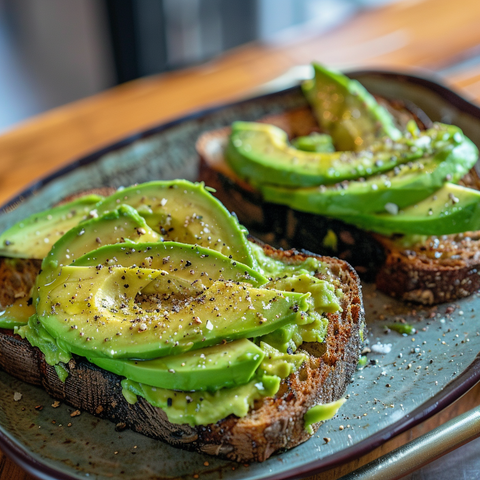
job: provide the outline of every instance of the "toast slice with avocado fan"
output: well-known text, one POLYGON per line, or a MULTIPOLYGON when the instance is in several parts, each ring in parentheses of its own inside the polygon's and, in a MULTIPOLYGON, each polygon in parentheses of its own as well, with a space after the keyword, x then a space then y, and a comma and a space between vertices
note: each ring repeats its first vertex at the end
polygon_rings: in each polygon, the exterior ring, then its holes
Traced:
MULTIPOLYGON (((319 260, 324 266, 315 276, 328 281, 341 293, 339 299, 341 310, 324 314, 328 320, 326 337, 323 343, 305 342, 296 350, 306 356, 306 360, 298 370, 288 375, 280 384, 280 388, 274 396, 257 399, 247 415, 240 418, 232 414, 212 424, 195 426, 170 422, 164 410, 153 406, 142 397, 132 404, 127 401, 122 392, 121 377, 96 366, 83 357, 75 355, 64 366, 68 374, 64 383, 60 380, 54 367, 47 363, 41 351, 8 329, 0 329, 0 368, 22 380, 43 387, 51 396, 74 407, 117 423, 120 428, 126 427, 151 437, 165 441, 173 446, 243 462, 264 461, 277 451, 295 446, 311 437, 321 423, 318 417, 306 415, 312 407, 337 401, 343 397, 358 360, 364 321, 361 288, 357 274, 346 262, 335 258, 323 257, 304 252, 277 250, 269 246, 257 243, 268 257, 292 266, 312 257, 319 260)), ((2 276, 0 288, 2 302, 11 303, 12 298, 28 298, 33 279, 39 267, 38 262, 29 263, 22 259, 2 259, 4 270, 10 273, 2 276)))
MULTIPOLYGON (((273 245, 287 248, 291 245, 339 257, 350 262, 365 280, 376 282, 377 288, 392 296, 405 300, 428 304, 450 301, 470 295, 480 288, 480 278, 477 271, 480 266, 480 232, 469 232, 439 236, 389 236, 368 232, 340 220, 303 211, 267 201, 260 191, 235 173, 225 160, 225 152, 231 130, 229 126, 202 135, 197 142, 197 148, 200 158, 200 171, 199 178, 216 189, 216 195, 255 235, 273 245)), ((305 107, 262 118, 259 122, 270 124, 283 129, 291 141, 320 131, 310 108, 305 107)), ((433 126, 423 112, 416 107, 398 101, 390 102, 376 98, 380 103, 388 108, 400 129, 404 129, 409 120, 414 120, 421 130, 433 126)), ((474 189, 480 189, 480 179, 473 168, 459 183, 474 189)))

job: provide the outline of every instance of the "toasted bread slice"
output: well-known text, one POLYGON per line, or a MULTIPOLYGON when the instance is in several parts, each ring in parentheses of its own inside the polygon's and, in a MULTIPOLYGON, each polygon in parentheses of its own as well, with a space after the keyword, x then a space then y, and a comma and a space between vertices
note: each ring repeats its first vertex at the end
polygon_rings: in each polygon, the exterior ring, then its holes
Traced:
MULTIPOLYGON (((360 332, 364 325, 364 318, 360 284, 357 274, 346 262, 331 257, 316 257, 328 264, 333 282, 343 291, 342 312, 327 315, 329 320, 327 337, 324 344, 303 344, 301 350, 308 353, 310 359, 297 371, 284 380, 278 393, 272 398, 265 398, 258 402, 246 417, 239 418, 232 415, 212 425, 194 427, 169 423, 163 410, 152 406, 141 397, 136 404, 131 405, 124 399, 120 385, 121 377, 96 367, 83 358, 77 356, 67 364, 69 375, 65 383, 60 381, 53 367, 45 363, 43 354, 39 350, 8 330, 0 330, 0 368, 24 381, 41 386, 53 397, 74 407, 116 422, 125 423, 127 427, 151 437, 165 441, 174 446, 223 457, 241 462, 263 461, 279 450, 294 447, 312 436, 304 429, 303 416, 312 406, 337 400, 343 396, 357 363, 361 346, 360 332)), ((266 253, 289 262, 303 261, 310 254, 293 251, 280 251, 265 245, 266 253)))
MULTIPOLYGON (((274 245, 288 248, 293 245, 330 255, 336 255, 352 264, 366 281, 376 281, 377 288, 392 296, 405 300, 428 304, 450 301, 470 295, 480 288, 480 279, 477 271, 480 267, 480 232, 470 232, 460 235, 449 235, 437 239, 433 237, 423 240, 411 247, 405 247, 399 239, 366 232, 340 221, 294 210, 286 206, 265 202, 261 194, 237 176, 226 163, 223 154, 230 130, 225 128, 203 134, 197 141, 197 148, 200 158, 200 179, 217 190, 215 194, 255 235, 274 245)), ((316 131, 316 124, 312 125, 312 114, 307 107, 267 117, 260 120, 283 128, 290 138, 316 131)), ((401 125, 413 118, 422 129, 432 124, 422 111, 395 101, 387 105, 401 125)), ((480 189, 480 179, 474 169, 462 180, 464 185, 480 189)))
POLYGON ((378 289, 390 295, 404 300, 427 304, 432 304, 452 301, 456 299, 468 296, 480 288, 480 276, 478 272, 480 265, 480 231, 440 237, 432 237, 406 248, 393 239, 378 235, 374 235, 384 248, 386 253, 386 260, 379 270, 375 280, 378 289))
MULTIPOLYGON (((390 295, 408 301, 430 304, 453 301, 470 295, 480 288, 480 277, 478 273, 480 266, 480 231, 426 238, 408 246, 404 246, 401 239, 390 238, 374 234, 374 238, 382 245, 386 253, 386 260, 380 268, 376 277, 377 288, 390 295)), ((463 179, 460 183, 471 188, 480 189, 480 179, 476 170, 472 169, 463 179)))
MULTIPOLYGON (((121 377, 97 367, 84 358, 75 356, 66 367, 69 373, 65 383, 60 381, 53 367, 47 364, 42 352, 9 330, 0 329, 0 367, 15 377, 32 384, 41 386, 53 397, 74 407, 113 421, 150 437, 162 440, 174 446, 218 456, 241 462, 263 461, 279 450, 294 447, 312 436, 304 428, 304 415, 313 406, 334 401, 343 397, 359 358, 364 318, 360 281, 357 274, 349 264, 336 258, 322 257, 306 252, 277 250, 267 245, 262 245, 266 254, 288 263, 300 262, 313 255, 329 267, 319 278, 327 279, 343 292, 340 312, 328 314, 328 333, 324 343, 304 343, 299 349, 308 355, 308 359, 299 370, 283 380, 277 395, 258 400, 247 416, 240 418, 232 415, 214 424, 195 427, 170 423, 164 411, 151 405, 141 397, 133 406, 122 396, 121 377)), ((2 306, 11 303, 12 291, 24 295, 40 267, 22 260, 13 262, 2 258, 0 265, 8 265, 9 274, 0 285, 2 306)), ((320 424, 312 426, 315 432, 320 424)))

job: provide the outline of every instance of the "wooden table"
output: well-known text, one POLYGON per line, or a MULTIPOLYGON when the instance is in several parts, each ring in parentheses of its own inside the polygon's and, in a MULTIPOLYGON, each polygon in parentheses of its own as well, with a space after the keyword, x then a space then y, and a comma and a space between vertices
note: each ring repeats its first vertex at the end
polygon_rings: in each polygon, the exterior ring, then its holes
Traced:
MULTIPOLYGON (((92 97, 55 109, 21 124, 0 137, 0 205, 38 177, 53 171, 73 159, 121 138, 130 133, 211 104, 234 100, 251 94, 254 89, 282 74, 293 66, 306 64, 314 60, 340 68, 376 68, 413 71, 426 75, 435 75, 473 101, 480 102, 480 2, 476 0, 405 0, 376 10, 364 11, 335 30, 320 35, 306 31, 297 39, 266 45, 252 44, 237 49, 220 58, 196 68, 147 78, 128 83, 92 97)), ((330 480, 345 474, 422 434, 480 403, 480 384, 447 409, 420 425, 389 441, 366 456, 311 478, 330 480)), ((0 480, 32 479, 0 452, 0 480)))

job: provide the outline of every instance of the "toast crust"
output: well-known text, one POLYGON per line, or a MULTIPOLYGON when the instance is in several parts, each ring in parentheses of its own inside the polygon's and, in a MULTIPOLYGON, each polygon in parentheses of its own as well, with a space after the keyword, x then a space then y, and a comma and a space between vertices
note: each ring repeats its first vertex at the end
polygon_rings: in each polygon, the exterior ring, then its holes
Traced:
POLYGON ((430 305, 431 304, 448 302, 471 295, 480 288, 480 231, 442 237, 430 237, 427 241, 405 249, 392 239, 378 235, 373 235, 383 246, 387 254, 385 262, 380 269, 376 278, 377 288, 382 291, 396 298, 430 305))
MULTIPOLYGON (((97 367, 81 357, 74 356, 67 366, 69 374, 64 384, 60 381, 53 367, 47 364, 43 354, 11 331, 0 329, 0 367, 8 373, 26 382, 43 387, 51 396, 74 407, 109 420, 147 436, 165 441, 171 445, 241 462, 264 461, 277 451, 294 447, 311 437, 304 429, 303 416, 312 406, 337 400, 343 397, 357 363, 361 346, 360 332, 364 327, 364 314, 360 282, 357 274, 349 264, 336 258, 323 257, 306 252, 278 250, 262 244, 265 254, 291 263, 300 262, 309 256, 313 256, 328 265, 329 274, 320 274, 319 278, 328 279, 344 293, 341 300, 342 312, 328 314, 328 333, 324 344, 304 343, 299 349, 309 354, 309 358, 300 369, 282 381, 279 392, 273 397, 259 400, 247 416, 241 418, 231 415, 215 424, 194 427, 169 423, 164 411, 151 405, 140 397, 134 405, 129 404, 122 395, 121 377, 97 367)), ((315 432, 320 424, 312 426, 315 432)))

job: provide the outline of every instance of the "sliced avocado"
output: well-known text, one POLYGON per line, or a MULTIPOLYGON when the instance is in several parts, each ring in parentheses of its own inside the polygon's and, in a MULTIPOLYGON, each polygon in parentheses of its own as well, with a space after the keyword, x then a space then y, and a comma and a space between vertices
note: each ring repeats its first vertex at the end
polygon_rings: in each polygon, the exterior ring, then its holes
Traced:
POLYGON ((141 243, 134 245, 118 244, 101 247, 84 255, 76 260, 75 266, 95 266, 99 268, 111 266, 138 267, 164 270, 186 280, 196 284, 209 285, 216 280, 230 280, 238 282, 246 282, 256 286, 264 285, 268 281, 261 273, 216 251, 198 246, 173 242, 161 242, 159 243, 141 243))
POLYGON ((0 328, 10 329, 27 324, 30 317, 35 314, 35 309, 32 303, 27 297, 16 299, 12 305, 7 306, 4 310, 0 310, 0 328))
POLYGON ((94 207, 103 197, 96 195, 88 195, 67 203, 39 213, 34 214, 15 224, 0 235, 0 256, 24 258, 43 259, 47 254, 53 245, 62 235, 88 216, 94 207))
POLYGON ((264 336, 259 339, 260 341, 269 345, 274 348, 278 351, 284 353, 288 352, 289 347, 293 351, 295 351, 297 347, 296 343, 293 341, 293 337, 297 334, 298 330, 298 325, 294 324, 289 324, 277 329, 270 333, 264 336))
POLYGON ((432 129, 419 133, 419 137, 430 144, 423 159, 400 165, 388 172, 372 176, 363 181, 353 180, 332 186, 326 186, 302 188, 289 188, 266 184, 259 185, 258 187, 266 201, 287 205, 297 210, 329 216, 363 213, 377 213, 406 207, 426 198, 440 188, 448 178, 455 183, 474 166, 478 158, 478 148, 456 127, 447 125, 437 124, 432 129))
POLYGON ((292 140, 291 143, 293 147, 299 150, 313 152, 331 152, 335 151, 335 150, 331 136, 326 134, 312 133, 311 135, 298 137, 292 140))
POLYGON ((249 338, 266 334, 286 324, 294 322, 309 306, 306 300, 310 295, 255 288, 243 283, 217 281, 198 295, 185 297, 159 291, 154 302, 149 303, 147 299, 137 300, 136 296, 142 293, 142 289, 154 279, 163 276, 168 286, 169 274, 158 270, 134 268, 112 267, 99 270, 94 267, 81 267, 69 266, 63 268, 59 277, 50 285, 40 289, 37 313, 42 324, 63 349, 67 344, 72 353, 87 356, 106 356, 112 358, 133 358, 146 359, 166 356, 242 338, 249 338))
POLYGON ((243 418, 255 404, 255 400, 265 397, 273 397, 280 388, 280 378, 276 376, 269 376, 265 375, 259 379, 255 378, 247 384, 227 389, 221 389, 215 392, 180 392, 154 387, 127 379, 122 381, 122 393, 129 403, 135 403, 138 395, 145 398, 150 404, 164 410, 170 422, 178 424, 199 425, 209 425, 227 417, 232 414, 243 418))
POLYGON ((192 183, 185 180, 176 180, 172 181, 156 181, 126 188, 118 191, 97 205, 98 214, 117 208, 118 204, 127 204, 135 208, 153 230, 161 234, 163 240, 167 240, 200 245, 220 252, 250 266, 253 265, 248 244, 245 234, 245 229, 241 227, 237 220, 205 187, 202 183, 192 183))
POLYGON ((63 266, 74 263, 77 258, 103 245, 127 242, 156 242, 160 236, 150 228, 142 217, 131 206, 123 205, 117 208, 100 216, 81 223, 71 229, 57 241, 42 262, 42 269, 36 279, 36 287, 38 288, 53 281, 63 266))
POLYGON ((398 211, 397 215, 388 213, 378 214, 358 214, 354 216, 337 217, 347 222, 369 231, 372 231, 387 235, 396 233, 430 235, 442 235, 458 233, 469 231, 475 231, 480 229, 480 192, 475 190, 450 183, 446 183, 442 188, 421 202, 398 211))
POLYGON ((52 283, 40 288, 37 314, 43 325, 62 347, 66 343, 74 354, 116 358, 155 358, 213 345, 227 341, 264 335, 284 325, 294 322, 310 308, 307 299, 311 295, 256 288, 245 282, 264 283, 264 278, 244 265, 234 262, 215 251, 170 242, 170 244, 145 244, 133 247, 119 245, 103 247, 101 252, 105 257, 114 252, 112 265, 122 263, 136 266, 103 266, 94 256, 85 258, 85 262, 96 266, 79 266, 82 259, 78 259, 74 266, 63 267, 60 274, 52 283), (155 295, 142 295, 142 291, 157 280, 155 295), (190 281, 190 290, 185 291, 186 278, 190 281), (230 275, 231 269, 236 269, 236 274, 230 275), (161 246, 165 248, 160 256, 161 246))
POLYGON ((400 139, 402 135, 395 125, 392 117, 386 109, 377 103, 375 99, 358 81, 350 79, 339 72, 327 69, 320 65, 314 63, 315 76, 313 80, 306 81, 302 86, 305 95, 312 107, 318 122, 324 131, 331 135, 337 150, 360 150, 374 143, 378 138, 386 136, 394 140, 400 139))
POLYGON ((264 357, 264 351, 246 338, 232 342, 200 349, 178 355, 143 361, 88 357, 89 361, 100 367, 134 381, 161 388, 186 391, 213 391, 245 384, 250 381, 264 357))
POLYGON ((390 170, 396 166, 422 157, 429 146, 422 135, 420 138, 402 137, 395 143, 387 137, 378 140, 366 150, 357 152, 351 151, 340 151, 329 153, 308 152, 296 149, 288 143, 287 134, 279 128, 269 124, 250 122, 234 122, 225 154, 226 161, 237 174, 255 186, 265 183, 293 187, 303 187, 333 184, 346 180, 369 176, 390 170))

